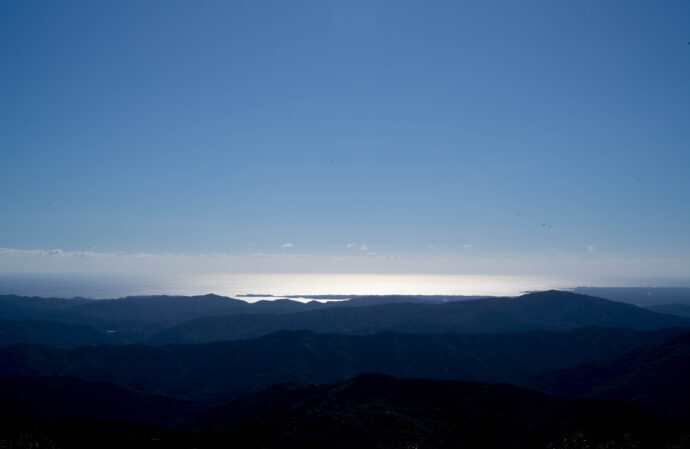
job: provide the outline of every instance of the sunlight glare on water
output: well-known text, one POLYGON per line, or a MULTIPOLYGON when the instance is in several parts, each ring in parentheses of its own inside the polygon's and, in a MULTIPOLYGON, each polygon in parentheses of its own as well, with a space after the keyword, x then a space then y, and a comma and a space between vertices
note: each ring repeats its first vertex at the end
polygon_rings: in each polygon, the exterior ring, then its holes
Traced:
MULTIPOLYGON (((410 295, 467 295, 514 296, 526 291, 576 287, 578 282, 550 277, 528 276, 389 274, 211 274, 158 277, 103 275, 55 275, 37 274, 14 275, 4 274, 0 276, 0 294, 14 294, 31 296, 71 298, 79 296, 99 299, 141 295, 201 295, 210 293, 233 297, 240 295, 290 296, 309 295, 383 295, 391 294, 410 295)), ((242 298, 253 302, 260 297, 242 298)))
POLYGON ((524 291, 563 287, 562 281, 550 278, 515 276, 442 275, 378 274, 234 274, 230 275, 204 275, 202 283, 217 292, 230 296, 239 294, 294 295, 306 294, 311 295, 339 294, 348 295, 386 295, 390 294, 411 295, 473 295, 514 296, 524 291))

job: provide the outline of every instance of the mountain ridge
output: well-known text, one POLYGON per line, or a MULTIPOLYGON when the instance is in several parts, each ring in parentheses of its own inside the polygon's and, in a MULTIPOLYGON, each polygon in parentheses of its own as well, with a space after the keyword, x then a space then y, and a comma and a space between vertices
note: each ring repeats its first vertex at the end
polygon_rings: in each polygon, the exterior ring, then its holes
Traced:
POLYGON ((666 418, 690 424, 690 337, 690 333, 683 333, 658 344, 641 347, 607 359, 588 363, 572 368, 555 371, 541 375, 522 385, 536 390, 567 397, 597 398, 629 401, 666 418))
POLYGON ((284 315, 217 316, 194 319, 162 331, 147 340, 154 344, 177 343, 199 343, 255 337, 283 329, 294 330, 304 329, 322 333, 366 334, 389 331, 413 333, 437 332, 486 333, 538 330, 562 330, 589 326, 646 329, 689 326, 690 319, 652 312, 632 305, 566 292, 552 291, 527 294, 516 298, 488 298, 437 304, 396 303, 354 308, 335 307, 322 310, 300 312, 284 315))
POLYGON ((17 374, 42 376, 56 374, 85 380, 114 382, 132 389, 196 400, 224 400, 247 394, 277 383, 296 380, 314 383, 332 383, 339 382, 363 372, 376 372, 403 377, 447 378, 462 381, 491 381, 520 383, 543 373, 613 356, 639 346, 661 343, 671 337, 687 332, 688 328, 674 328, 649 331, 637 331, 624 329, 584 328, 560 332, 538 331, 502 334, 407 334, 395 332, 358 336, 334 334, 319 334, 309 331, 281 331, 253 339, 190 345, 175 344, 160 346, 137 344, 120 346, 112 345, 84 346, 69 350, 37 345, 19 344, 0 349, 0 374, 17 374))

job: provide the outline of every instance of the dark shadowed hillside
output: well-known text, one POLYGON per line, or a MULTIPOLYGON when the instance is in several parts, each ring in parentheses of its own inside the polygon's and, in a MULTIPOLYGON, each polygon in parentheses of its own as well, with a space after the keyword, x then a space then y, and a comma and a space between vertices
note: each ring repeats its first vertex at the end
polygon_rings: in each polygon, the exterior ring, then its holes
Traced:
POLYGON ((0 347, 18 343, 37 344, 49 345, 62 348, 71 348, 88 344, 107 344, 127 343, 127 339, 121 339, 120 334, 98 331, 88 326, 68 324, 63 322, 45 321, 0 321, 0 347))
POLYGON ((177 430, 150 426, 154 422, 169 426, 191 416, 196 406, 167 398, 136 393, 103 383, 88 383, 65 378, 0 377, 0 447, 18 449, 38 448, 143 447, 206 448, 231 447, 254 448, 413 448, 440 449, 449 447, 478 448, 635 448, 640 449, 671 448, 665 444, 679 439, 679 429, 650 416, 630 404, 559 398, 507 385, 415 379, 399 379, 377 374, 364 374, 342 383, 331 385, 311 385, 283 384, 201 413, 177 426, 177 430), (571 445, 571 441, 588 444, 571 445))
POLYGON ((129 421, 157 425, 173 425, 189 418, 199 411, 199 407, 189 402, 162 396, 139 393, 121 388, 107 383, 93 383, 65 377, 0 376, 0 413, 3 417, 2 423, 17 422, 57 421, 71 419, 89 419, 129 421))
POLYGON ((690 326, 690 320, 679 317, 655 313, 635 306, 567 292, 550 291, 529 294, 516 298, 492 298, 437 304, 400 303, 358 308, 336 308, 283 315, 259 315, 208 317, 190 321, 161 332, 151 339, 151 343, 198 343, 254 337, 284 329, 298 330, 303 329, 324 333, 368 334, 385 331, 416 332, 503 332, 533 330, 562 330, 590 326, 642 329, 690 326))
POLYGON ((658 313, 663 313, 668 314, 675 315, 683 317, 690 317, 690 304, 665 304, 654 306, 649 306, 645 308, 658 313))
POLYGON ((527 384, 531 388, 563 396, 627 400, 668 418, 690 423, 690 332, 670 339, 664 343, 631 351, 604 361, 595 362, 578 367, 546 374, 527 384))
POLYGON ((18 345, 0 349, 0 373, 9 374, 48 375, 57 374, 92 381, 109 381, 139 390, 218 402, 286 381, 325 383, 339 382, 363 372, 378 372, 397 376, 509 382, 521 382, 544 372, 610 357, 642 345, 657 344, 686 330, 668 329, 649 331, 618 329, 586 328, 562 332, 539 331, 503 334, 410 334, 390 333, 362 336, 316 334, 306 331, 283 331, 255 339, 194 345, 147 346, 143 345, 82 347, 69 351, 44 346, 18 345))
POLYGON ((191 427, 221 437, 225 436, 241 446, 275 448, 344 448, 546 448, 548 443, 558 441, 575 432, 583 432, 591 442, 623 440, 626 433, 642 447, 649 447, 650 442, 658 443, 668 437, 667 428, 630 405, 559 399, 504 384, 486 384, 414 379, 398 379, 380 375, 366 374, 340 384, 320 386, 281 385, 202 414, 191 427))

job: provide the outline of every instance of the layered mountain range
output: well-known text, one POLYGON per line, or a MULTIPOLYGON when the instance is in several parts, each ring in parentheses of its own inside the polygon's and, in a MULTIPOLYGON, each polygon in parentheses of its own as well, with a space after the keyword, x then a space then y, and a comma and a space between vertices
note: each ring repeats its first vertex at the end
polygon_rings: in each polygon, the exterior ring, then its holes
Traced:
POLYGON ((690 422, 690 318, 571 292, 547 291, 512 298, 372 296, 324 303, 286 300, 250 302, 211 295, 195 297, 135 297, 107 300, 0 297, 0 447, 85 447, 92 443, 97 428, 104 447, 214 447, 231 443, 244 447, 522 447, 657 447, 683 447, 690 422))

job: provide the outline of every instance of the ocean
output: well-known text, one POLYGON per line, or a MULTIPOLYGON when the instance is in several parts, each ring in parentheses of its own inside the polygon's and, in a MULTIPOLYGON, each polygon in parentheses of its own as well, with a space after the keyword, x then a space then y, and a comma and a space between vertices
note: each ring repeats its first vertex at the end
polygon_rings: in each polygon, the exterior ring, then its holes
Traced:
MULTIPOLYGON (((17 274, 5 273, 0 275, 0 294, 12 294, 28 296, 70 298, 83 297, 98 299, 156 295, 201 295, 210 293, 232 297, 251 295, 241 298, 250 301, 289 296, 298 298, 302 295, 385 295, 390 294, 413 295, 466 295, 515 296, 528 291, 555 289, 568 289, 589 284, 580 280, 543 276, 388 274, 313 274, 236 273, 192 274, 169 276, 70 274, 17 274)), ((645 281, 621 281, 608 283, 612 286, 646 286, 645 281)))

